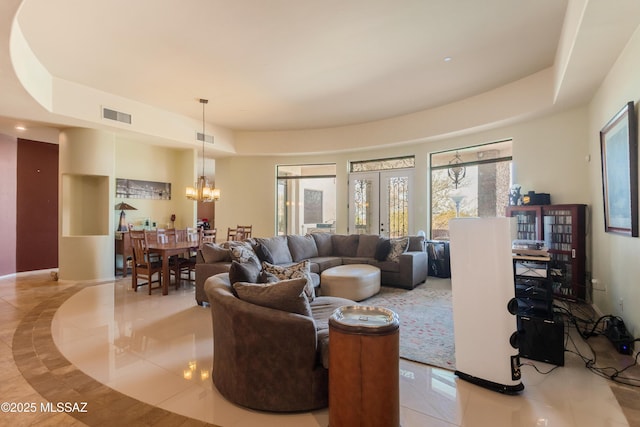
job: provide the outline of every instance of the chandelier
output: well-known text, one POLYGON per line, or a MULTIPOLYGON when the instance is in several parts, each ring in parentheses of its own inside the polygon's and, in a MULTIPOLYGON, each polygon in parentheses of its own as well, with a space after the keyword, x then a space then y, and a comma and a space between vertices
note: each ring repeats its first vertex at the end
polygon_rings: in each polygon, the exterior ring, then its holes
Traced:
POLYGON ((209 101, 205 99, 200 99, 199 101, 202 105, 202 115, 203 119, 202 134, 202 174, 195 183, 195 185, 186 188, 186 197, 190 200, 202 202, 213 202, 219 200, 220 196, 220 190, 212 186, 209 182, 204 173, 205 167, 205 141, 206 137, 205 130, 205 106, 209 101))
POLYGON ((454 158, 449 162, 448 175, 457 189, 462 180, 466 175, 466 169, 463 165, 463 162, 457 150, 454 158))

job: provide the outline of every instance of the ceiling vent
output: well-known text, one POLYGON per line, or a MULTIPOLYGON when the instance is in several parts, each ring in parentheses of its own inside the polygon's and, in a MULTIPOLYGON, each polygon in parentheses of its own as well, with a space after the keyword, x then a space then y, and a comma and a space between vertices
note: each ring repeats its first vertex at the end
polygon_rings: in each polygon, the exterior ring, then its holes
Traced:
POLYGON ((196 135, 196 139, 199 141, 203 141, 207 143, 213 144, 214 143, 214 139, 213 135, 205 134, 204 134, 201 132, 197 132, 196 135))
POLYGON ((103 118, 120 122, 128 124, 131 124, 132 120, 131 114, 121 112, 107 108, 103 108, 103 118))

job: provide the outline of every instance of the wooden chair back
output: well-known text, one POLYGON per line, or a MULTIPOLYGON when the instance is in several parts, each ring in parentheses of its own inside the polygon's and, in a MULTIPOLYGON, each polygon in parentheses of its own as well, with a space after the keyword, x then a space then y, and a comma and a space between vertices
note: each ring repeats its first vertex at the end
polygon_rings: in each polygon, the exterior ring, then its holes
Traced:
POLYGON ((189 234, 188 229, 175 229, 175 241, 178 242, 185 242, 190 241, 189 238, 189 234))
POLYGON ((178 241, 178 233, 175 229, 171 228, 167 229, 159 228, 155 230, 157 242, 162 244, 167 243, 174 243, 178 241))
POLYGON ((208 229, 202 230, 201 244, 204 243, 216 243, 217 231, 216 227, 212 229, 208 229))
POLYGON ((133 262, 132 277, 132 288, 136 291, 139 286, 149 285, 149 295, 153 289, 161 288, 162 278, 162 264, 158 261, 153 261, 149 255, 147 250, 148 242, 148 238, 154 236, 146 231, 136 230, 129 230, 129 237, 131 242, 133 262), (139 283, 140 278, 148 280, 144 283, 139 283), (152 283, 158 283, 158 287, 152 287, 152 283), (157 280, 153 280, 153 275, 157 275, 157 280))
POLYGON ((145 232, 140 230, 130 230, 129 235, 131 243, 134 266, 134 268, 139 265, 143 265, 148 262, 148 258, 146 250, 146 239, 145 232))
POLYGON ((252 225, 237 225, 236 230, 236 240, 243 240, 252 237, 252 225))
POLYGON ((199 246, 201 242, 200 232, 196 228, 192 227, 188 227, 184 230, 184 240, 182 241, 192 242, 196 242, 199 246))
POLYGON ((157 239, 158 234, 157 230, 141 230, 145 237, 146 243, 158 243, 158 237, 157 239))

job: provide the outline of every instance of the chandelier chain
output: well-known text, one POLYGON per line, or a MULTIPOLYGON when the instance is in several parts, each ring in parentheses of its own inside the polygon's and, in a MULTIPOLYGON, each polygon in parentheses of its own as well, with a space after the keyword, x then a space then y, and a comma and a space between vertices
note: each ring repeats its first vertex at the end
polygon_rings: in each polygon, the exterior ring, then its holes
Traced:
POLYGON ((205 174, 205 142, 206 138, 205 127, 205 106, 208 102, 208 100, 206 99, 200 99, 200 104, 201 102, 203 106, 202 111, 202 176, 206 175, 205 174))

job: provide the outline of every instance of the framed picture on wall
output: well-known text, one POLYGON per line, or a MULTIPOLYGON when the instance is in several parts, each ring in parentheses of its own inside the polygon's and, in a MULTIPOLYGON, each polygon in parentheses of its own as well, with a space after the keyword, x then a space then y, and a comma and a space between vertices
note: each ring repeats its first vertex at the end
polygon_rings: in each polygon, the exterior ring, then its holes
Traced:
POLYGON ((633 102, 628 102, 602 129, 600 133, 602 178, 603 182, 604 213, 605 232, 616 233, 636 237, 638 236, 638 147, 637 119, 633 102))
POLYGON ((116 197, 123 198, 147 199, 160 200, 171 200, 171 183, 128 179, 116 178, 116 197))

